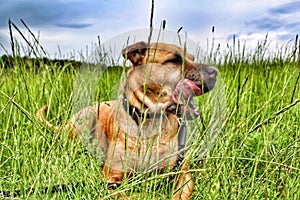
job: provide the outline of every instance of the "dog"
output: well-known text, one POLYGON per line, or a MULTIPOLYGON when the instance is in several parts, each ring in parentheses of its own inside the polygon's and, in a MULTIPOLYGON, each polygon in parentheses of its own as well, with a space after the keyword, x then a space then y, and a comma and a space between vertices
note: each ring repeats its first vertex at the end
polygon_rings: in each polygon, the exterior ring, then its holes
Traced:
MULTIPOLYGON (((71 130, 73 136, 82 138, 81 135, 90 135, 90 140, 96 141, 94 152, 101 151, 106 153, 102 175, 107 178, 109 188, 114 189, 121 184, 124 177, 129 177, 138 171, 157 170, 161 172, 177 169, 182 170, 178 177, 173 199, 189 199, 192 193, 194 185, 188 164, 183 156, 185 139, 179 139, 181 133, 185 138, 184 122, 198 117, 199 113, 197 108, 194 104, 193 97, 206 93, 214 88, 218 72, 214 67, 194 62, 194 57, 179 46, 163 43, 151 43, 139 42, 121 50, 124 58, 130 61, 132 65, 128 70, 121 86, 122 96, 117 100, 97 103, 84 109, 73 115, 64 129, 71 130)), ((38 119, 49 128, 59 131, 60 127, 54 126, 46 120, 44 114, 48 108, 46 104, 37 113, 38 119)))

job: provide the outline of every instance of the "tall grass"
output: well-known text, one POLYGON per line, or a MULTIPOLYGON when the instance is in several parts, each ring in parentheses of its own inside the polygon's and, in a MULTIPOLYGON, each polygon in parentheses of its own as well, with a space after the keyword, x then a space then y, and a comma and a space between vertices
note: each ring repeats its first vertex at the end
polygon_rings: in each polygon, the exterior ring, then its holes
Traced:
MULTIPOLYGON (((217 65, 224 84, 225 96, 227 100, 227 109, 223 116, 225 123, 221 133, 212 151, 204 158, 199 159, 197 154, 200 150, 201 135, 194 140, 195 145, 187 152, 195 185, 193 199, 300 199, 300 148, 299 144, 300 134, 300 91, 299 80, 300 74, 298 40, 287 44, 272 54, 267 54, 268 40, 259 42, 255 50, 250 50, 235 39, 225 52, 213 47, 206 61, 217 65)), ((101 197, 105 199, 111 196, 106 187, 105 180, 101 175, 102 163, 91 154, 85 152, 85 147, 78 141, 66 142, 67 133, 59 134, 47 129, 38 123, 35 117, 35 113, 42 105, 46 104, 50 106, 47 118, 54 124, 64 124, 71 115, 74 83, 79 70, 67 63, 62 66, 58 63, 45 63, 41 58, 37 63, 15 58, 13 62, 13 67, 8 68, 1 61, 0 72, 0 143, 0 189, 13 190, 20 189, 21 199, 95 199, 101 197), (71 190, 55 193, 47 192, 42 195, 43 187, 64 184, 71 190), (32 195, 25 191, 29 188, 34 189, 32 195), (72 185, 82 182, 73 190, 72 185)), ((167 181, 168 174, 140 174, 128 180, 117 189, 116 193, 123 191, 137 199, 166 199, 171 197, 174 186, 173 181, 167 181)), ((111 68, 102 74, 96 99, 108 101, 122 72, 119 68, 111 68)), ((210 95, 197 97, 199 108, 202 113, 201 123, 199 123, 199 135, 207 129, 209 122, 210 109, 209 104, 210 95)))

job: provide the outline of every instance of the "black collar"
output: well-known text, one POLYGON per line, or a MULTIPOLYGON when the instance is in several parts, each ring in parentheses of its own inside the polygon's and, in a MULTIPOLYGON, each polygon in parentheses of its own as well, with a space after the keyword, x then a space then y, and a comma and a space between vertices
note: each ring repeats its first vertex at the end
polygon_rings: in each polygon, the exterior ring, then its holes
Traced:
POLYGON ((154 118, 162 118, 160 117, 164 114, 163 112, 159 113, 141 113, 138 108, 135 107, 131 105, 127 98, 125 94, 123 94, 122 101, 123 108, 124 108, 127 113, 131 116, 137 125, 141 124, 140 123, 140 119, 144 117, 149 119, 154 118))

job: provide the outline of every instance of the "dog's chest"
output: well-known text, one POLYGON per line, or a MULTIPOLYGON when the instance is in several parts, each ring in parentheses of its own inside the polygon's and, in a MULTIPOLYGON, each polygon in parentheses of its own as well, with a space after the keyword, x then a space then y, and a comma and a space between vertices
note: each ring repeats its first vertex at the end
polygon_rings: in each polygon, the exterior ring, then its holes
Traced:
POLYGON ((137 125, 128 114, 121 109, 115 117, 115 122, 114 127, 115 133, 119 135, 118 140, 110 143, 111 147, 107 153, 111 155, 107 157, 114 159, 111 163, 112 167, 128 171, 142 172, 155 169, 165 168, 176 161, 178 152, 177 128, 166 118, 162 118, 150 120, 143 124, 137 125))

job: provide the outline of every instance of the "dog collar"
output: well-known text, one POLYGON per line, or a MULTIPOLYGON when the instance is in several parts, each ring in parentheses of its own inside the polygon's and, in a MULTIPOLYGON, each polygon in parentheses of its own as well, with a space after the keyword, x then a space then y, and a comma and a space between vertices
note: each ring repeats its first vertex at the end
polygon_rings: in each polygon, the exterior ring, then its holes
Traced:
POLYGON ((186 137, 187 131, 186 124, 182 118, 178 118, 179 131, 178 134, 178 151, 179 153, 177 158, 176 163, 172 170, 173 171, 179 171, 180 168, 183 162, 184 158, 185 151, 186 137))
POLYGON ((140 118, 141 118, 145 117, 149 119, 150 118, 162 118, 160 117, 164 114, 163 112, 159 113, 141 113, 137 107, 131 105, 127 98, 125 94, 123 94, 122 103, 123 107, 125 110, 133 119, 136 123, 138 126, 140 123, 140 118))

